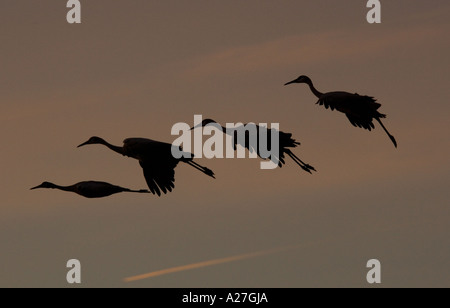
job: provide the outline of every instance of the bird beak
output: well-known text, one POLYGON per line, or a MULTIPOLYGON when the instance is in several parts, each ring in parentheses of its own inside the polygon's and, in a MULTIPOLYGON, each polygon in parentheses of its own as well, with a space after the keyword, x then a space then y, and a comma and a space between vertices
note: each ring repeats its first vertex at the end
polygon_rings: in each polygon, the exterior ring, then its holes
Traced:
POLYGON ((41 188, 42 185, 38 185, 38 186, 32 188, 29 190, 34 190, 40 188, 41 188))
POLYGON ((294 81, 291 81, 283 85, 286 86, 292 84, 296 82, 296 80, 292 80, 294 81))
POLYGON ((81 144, 76 147, 79 148, 81 147, 89 144, 89 141, 86 142, 81 144))

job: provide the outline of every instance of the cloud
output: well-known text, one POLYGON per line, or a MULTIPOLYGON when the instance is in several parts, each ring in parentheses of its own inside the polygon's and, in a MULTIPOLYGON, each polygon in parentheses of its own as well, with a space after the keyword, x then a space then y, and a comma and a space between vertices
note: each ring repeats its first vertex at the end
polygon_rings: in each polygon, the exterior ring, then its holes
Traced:
POLYGON ((151 278, 169 274, 174 273, 212 266, 227 263, 248 259, 281 252, 292 249, 298 246, 298 245, 294 246, 291 246, 262 251, 251 253, 235 256, 219 259, 210 260, 192 264, 181 266, 171 268, 148 273, 131 277, 125 278, 124 281, 127 282, 132 282, 151 278))
POLYGON ((316 64, 341 59, 352 59, 371 55, 380 54, 394 48, 411 44, 420 44, 429 39, 444 35, 444 29, 436 27, 423 27, 407 28, 394 31, 376 32, 376 36, 370 36, 368 31, 358 30, 349 35, 348 31, 338 30, 312 34, 290 36, 252 45, 232 47, 226 50, 206 55, 190 61, 184 74, 188 78, 196 77, 201 78, 219 74, 236 74, 251 71, 262 71, 277 67, 283 67, 316 64))

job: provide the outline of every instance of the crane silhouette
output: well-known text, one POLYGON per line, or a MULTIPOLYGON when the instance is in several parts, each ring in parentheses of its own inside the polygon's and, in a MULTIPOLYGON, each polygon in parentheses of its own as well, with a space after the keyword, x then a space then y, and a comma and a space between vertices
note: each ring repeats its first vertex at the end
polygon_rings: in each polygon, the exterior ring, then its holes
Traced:
MULTIPOLYGON (((201 124, 191 128, 191 130, 213 124, 217 125, 217 128, 221 129, 224 134, 231 136, 234 149, 236 152, 238 144, 244 147, 252 153, 256 152, 259 157, 265 159, 269 159, 262 157, 260 150, 260 130, 265 130, 265 136, 267 136, 267 145, 271 145, 271 141, 272 135, 270 130, 266 127, 262 127, 253 123, 247 124, 243 124, 232 129, 226 128, 222 126, 212 119, 204 119, 201 124), (247 128, 245 132, 245 140, 239 140, 238 135, 238 131, 247 128), (251 142, 250 143, 251 138, 255 138, 256 144, 251 142), (250 135, 250 131, 253 131, 254 136, 250 135), (251 129, 253 125, 255 129, 251 129)), ((312 174, 312 171, 317 171, 314 167, 304 162, 293 153, 289 148, 295 148, 301 144, 294 139, 293 139, 291 133, 286 133, 281 131, 277 131, 279 134, 279 157, 275 157, 278 162, 278 166, 281 168, 285 163, 285 155, 287 155, 305 171, 312 174)))
POLYGON ((92 181, 85 181, 69 186, 61 186, 48 182, 44 182, 36 187, 30 188, 33 190, 42 188, 51 189, 58 189, 63 191, 72 192, 76 193, 84 197, 89 198, 100 198, 123 192, 144 193, 151 193, 147 190, 132 190, 104 182, 92 181))
POLYGON ((375 128, 373 121, 374 118, 381 126, 387 134, 393 143, 395 147, 397 147, 397 143, 394 137, 388 131, 381 121, 381 118, 386 118, 386 115, 377 111, 382 106, 373 97, 360 95, 356 93, 354 94, 346 92, 337 92, 321 93, 315 88, 312 81, 309 77, 302 75, 296 79, 285 84, 285 86, 296 83, 304 83, 308 85, 315 96, 319 99, 317 104, 322 105, 327 109, 331 107, 331 111, 335 109, 345 114, 353 126, 366 129, 370 131, 375 128))
POLYGON ((194 162, 192 154, 188 153, 179 159, 173 157, 172 152, 172 144, 141 138, 129 138, 125 140, 122 147, 112 145, 101 138, 94 136, 84 143, 79 145, 78 147, 95 144, 101 144, 116 152, 125 156, 137 159, 142 167, 147 184, 152 193, 161 196, 161 191, 165 194, 172 191, 175 187, 175 169, 179 162, 185 163, 193 167, 211 177, 215 178, 213 171, 194 162))

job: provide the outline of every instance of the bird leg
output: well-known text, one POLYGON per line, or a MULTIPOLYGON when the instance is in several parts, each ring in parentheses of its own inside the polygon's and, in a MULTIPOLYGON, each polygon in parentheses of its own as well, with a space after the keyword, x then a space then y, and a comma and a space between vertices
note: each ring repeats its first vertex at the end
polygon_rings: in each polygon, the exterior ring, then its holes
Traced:
POLYGON ((125 190, 125 192, 140 193, 150 193, 150 191, 148 190, 143 189, 141 190, 134 190, 129 189, 125 190))
POLYGON ((213 171, 208 168, 202 166, 193 161, 186 161, 186 163, 198 170, 215 179, 215 176, 213 171))
POLYGON ((286 153, 304 170, 309 173, 312 174, 311 170, 312 171, 317 171, 314 167, 306 163, 305 163, 292 152, 293 151, 288 150, 286 153))
POLYGON ((377 120, 387 134, 393 143, 396 148, 397 148, 397 143, 394 137, 394 136, 391 135, 381 121, 380 118, 376 117, 375 119, 377 120))

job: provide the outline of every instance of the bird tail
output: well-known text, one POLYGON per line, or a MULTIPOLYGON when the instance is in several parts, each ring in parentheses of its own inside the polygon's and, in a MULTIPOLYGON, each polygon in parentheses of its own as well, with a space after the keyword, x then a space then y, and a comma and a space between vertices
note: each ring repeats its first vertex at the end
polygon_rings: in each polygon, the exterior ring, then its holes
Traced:
MULTIPOLYGON (((382 105, 379 103, 377 101, 374 97, 365 95, 367 96, 359 96, 362 97, 368 104, 372 105, 372 106, 374 110, 378 110, 382 105)), ((356 93, 356 95, 360 95, 358 94, 356 93)))
POLYGON ((290 156, 293 161, 297 164, 305 171, 311 174, 312 174, 311 170, 312 171, 318 172, 317 171, 314 167, 310 165, 305 163, 299 158, 290 150, 286 150, 286 154, 290 156))
POLYGON ((396 148, 397 148, 397 144, 396 140, 389 132, 383 124, 379 117, 375 118, 379 123, 382 127, 393 143, 396 148))
POLYGON ((280 144, 283 147, 287 147, 294 148, 300 145, 301 145, 301 143, 292 138, 292 133, 289 133, 279 132, 280 144))
POLYGON ((189 161, 182 161, 184 162, 198 170, 211 177, 215 179, 215 175, 213 171, 208 168, 205 167, 200 165, 195 162, 191 160, 189 161))

